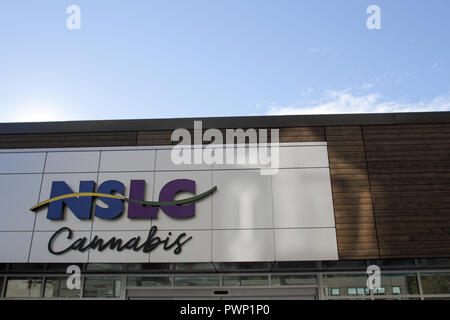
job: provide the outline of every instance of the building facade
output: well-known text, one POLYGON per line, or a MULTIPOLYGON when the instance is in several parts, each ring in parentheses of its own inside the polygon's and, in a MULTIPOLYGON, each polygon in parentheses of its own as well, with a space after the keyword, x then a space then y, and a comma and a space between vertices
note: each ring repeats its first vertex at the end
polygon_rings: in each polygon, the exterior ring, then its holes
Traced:
MULTIPOLYGON (((0 233, 0 275, 1 299, 184 299, 248 299, 446 299, 450 295, 450 112, 426 113, 252 117, 62 122, 56 123, 13 123, 0 125, 0 186, 1 190, 0 233), (221 150, 230 153, 231 163, 205 162, 205 149, 211 151, 206 132, 214 128, 225 137, 229 129, 255 130, 258 140, 256 144, 225 145, 221 150), (262 165, 238 161, 240 156, 248 160, 253 150, 258 157, 267 137, 272 144, 270 132, 278 128, 277 168, 272 174, 263 173, 262 165), (173 131, 184 127, 193 139, 181 149, 193 161, 189 164, 174 164, 173 149, 180 144, 171 140, 173 131), (69 289, 67 267, 77 265, 81 273, 79 289, 69 289), (380 267, 380 286, 374 290, 368 289, 368 266, 380 267), (195 127, 194 119, 202 122, 202 129, 195 127)), ((218 155, 219 143, 210 154, 218 155)))

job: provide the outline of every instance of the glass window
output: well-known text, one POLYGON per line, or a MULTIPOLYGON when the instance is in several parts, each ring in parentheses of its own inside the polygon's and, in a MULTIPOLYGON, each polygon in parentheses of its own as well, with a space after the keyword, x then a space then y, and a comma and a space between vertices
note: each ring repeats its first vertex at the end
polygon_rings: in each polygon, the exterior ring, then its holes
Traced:
POLYGON ((294 271, 303 270, 313 269, 317 269, 317 263, 314 261, 305 261, 297 262, 299 261, 295 261, 291 262, 275 262, 272 268, 272 271, 278 271, 285 272, 290 270, 294 271))
POLYGON ((219 276, 177 276, 179 277, 175 277, 175 286, 219 286, 219 276))
POLYGON ((44 297, 48 298, 57 297, 72 298, 76 298, 80 297, 81 289, 69 289, 67 286, 67 281, 68 277, 63 278, 47 278, 45 284, 44 297))
MULTIPOLYGON (((356 288, 356 293, 359 295, 369 295, 370 293, 366 288, 367 274, 342 274, 338 275, 323 275, 324 294, 327 296, 334 295, 349 296, 349 288, 356 288)), ((350 292, 354 292, 352 289, 350 292)))
POLYGON ((450 273, 431 273, 427 274, 420 274, 422 285, 424 295, 425 294, 446 294, 450 293, 450 273))
POLYGON ((357 295, 370 295, 370 289, 368 288, 357 288, 357 295))
POLYGON ((322 261, 321 263, 322 269, 333 270, 353 269, 356 270, 360 269, 362 270, 366 270, 367 266, 366 261, 364 260, 349 260, 347 261, 322 261))
POLYGON ((357 288, 348 288, 348 292, 347 290, 348 295, 356 295, 357 293, 357 288))
POLYGON ((272 265, 272 263, 264 262, 239 262, 237 263, 230 262, 226 263, 215 263, 215 268, 219 271, 229 272, 250 271, 269 271, 272 265))
POLYGON ((393 286, 392 289, 392 294, 396 295, 397 294, 401 294, 401 287, 395 286, 393 286))
POLYGON ((224 276, 223 279, 223 285, 226 286, 267 286, 268 284, 268 276, 224 276))
POLYGON ((215 271, 214 265, 211 263, 177 263, 172 265, 172 267, 174 271, 178 271, 197 272, 208 272, 215 271))
POLYGON ((5 263, 0 263, 0 270, 6 270, 7 268, 7 264, 5 263))
POLYGON ((390 298, 382 297, 375 297, 375 300, 422 300, 418 297, 388 297, 390 298))
POLYGON ((41 278, 25 278, 17 279, 11 278, 7 280, 7 284, 5 297, 12 298, 39 298, 41 290, 42 280, 41 278))
POLYGON ((391 267, 393 268, 404 267, 414 267, 415 265, 415 260, 413 259, 381 259, 377 260, 369 260, 369 264, 372 265, 376 265, 382 268, 387 268, 391 267))
POLYGON ((332 296, 336 296, 340 295, 340 289, 336 288, 332 288, 331 290, 331 294, 332 296))
POLYGON ((9 266, 9 270, 12 270, 16 272, 20 272, 37 271, 41 271, 45 270, 45 264, 41 263, 11 263, 9 266))
POLYGON ((374 288, 374 294, 377 295, 385 295, 385 293, 386 291, 384 287, 379 287, 381 288, 374 288))
POLYGON ((120 277, 86 277, 85 279, 83 295, 84 297, 97 298, 111 298, 120 297, 121 281, 120 277))
POLYGON ((128 264, 128 271, 131 272, 138 272, 153 273, 157 273, 170 272, 170 267, 172 266, 168 263, 136 263, 132 264, 128 264))
POLYGON ((405 295, 408 294, 419 294, 418 284, 416 274, 382 274, 381 279, 381 286, 383 289, 383 291, 379 290, 373 293, 380 294, 392 295, 401 294, 405 295))
POLYGON ((315 275, 272 275, 271 281, 272 285, 276 286, 279 285, 314 285, 317 283, 317 279, 315 275))
POLYGON ((82 264, 68 263, 52 263, 47 265, 47 270, 53 272, 61 272, 66 273, 68 267, 72 265, 76 265, 81 269, 79 270, 83 270, 83 266, 82 264))
POLYGON ((450 258, 434 258, 432 259, 418 259, 417 261, 419 266, 423 267, 440 268, 449 268, 450 266, 450 258))
POLYGON ((106 264, 108 263, 102 263, 94 264, 96 263, 92 263, 87 265, 87 271, 92 272, 120 272, 125 270, 126 265, 118 263, 106 264))
POLYGON ((3 286, 4 278, 0 277, 0 297, 2 297, 3 291, 2 293, 3 286))
POLYGON ((137 286, 139 287, 144 286, 142 287, 151 286, 151 287, 158 286, 169 286, 171 285, 171 281, 169 276, 165 277, 128 277, 127 281, 127 285, 130 286, 137 286))

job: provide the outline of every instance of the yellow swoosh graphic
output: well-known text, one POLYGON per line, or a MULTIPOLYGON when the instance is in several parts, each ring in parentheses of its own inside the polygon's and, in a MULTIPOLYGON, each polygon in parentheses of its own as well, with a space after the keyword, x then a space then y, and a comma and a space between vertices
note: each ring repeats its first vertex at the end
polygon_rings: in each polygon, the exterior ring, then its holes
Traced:
POLYGON ((49 203, 60 200, 75 197, 81 197, 86 196, 93 197, 91 196, 111 198, 138 203, 143 205, 152 206, 160 206, 179 205, 191 203, 201 199, 207 196, 217 190, 217 186, 214 187, 202 193, 189 198, 184 199, 165 202, 137 200, 126 198, 122 196, 117 196, 109 194, 85 192, 68 194, 55 197, 42 202, 30 208, 31 212, 38 208, 49 203))
POLYGON ((126 200, 126 198, 119 196, 115 196, 110 194, 98 193, 90 193, 85 192, 81 193, 73 193, 60 196, 49 199, 38 204, 31 208, 29 209, 32 211, 36 209, 41 206, 45 205, 52 202, 60 200, 74 197, 85 196, 91 196, 104 197, 118 199, 122 200, 126 200))

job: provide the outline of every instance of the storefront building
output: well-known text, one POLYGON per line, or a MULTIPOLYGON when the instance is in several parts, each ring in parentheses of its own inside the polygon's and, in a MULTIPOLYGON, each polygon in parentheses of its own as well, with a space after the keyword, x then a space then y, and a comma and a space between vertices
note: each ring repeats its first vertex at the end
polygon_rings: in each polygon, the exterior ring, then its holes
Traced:
POLYGON ((443 299, 450 297, 450 112, 425 113, 244 117, 189 119, 127 120, 0 124, 0 299, 443 299), (206 162, 205 154, 216 155, 224 142, 211 146, 207 132, 227 134, 227 130, 254 130, 258 139, 257 144, 226 144, 222 149, 224 159, 230 154, 231 163, 206 162), (278 137, 276 168, 272 166, 275 153, 271 150, 270 174, 259 164, 239 160, 261 155, 265 143, 264 136, 271 143, 278 137), (171 138, 174 130, 182 128, 193 138, 178 151, 188 154, 193 163, 174 163, 174 147, 181 146, 171 138), (66 267, 77 265, 81 270, 80 288, 68 289, 66 267), (374 264, 381 269, 379 289, 369 290, 367 268, 374 264), (202 127, 199 131, 194 121, 201 121, 202 127), (278 128, 277 135, 269 135, 278 128))

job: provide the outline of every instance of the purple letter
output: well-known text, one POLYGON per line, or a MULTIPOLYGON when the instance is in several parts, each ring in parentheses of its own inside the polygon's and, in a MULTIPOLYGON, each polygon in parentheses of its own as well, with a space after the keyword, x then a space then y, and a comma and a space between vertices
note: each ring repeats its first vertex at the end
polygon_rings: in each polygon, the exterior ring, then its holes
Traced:
MULTIPOLYGON (((175 194, 181 191, 187 191, 191 192, 195 194, 195 181, 186 179, 178 179, 169 182, 161 189, 159 197, 159 202, 169 202, 174 201, 175 194)), ((195 215, 195 203, 188 205, 175 205, 161 206, 161 209, 169 216, 173 218, 186 218, 191 217, 195 215)))
MULTIPOLYGON (((156 218, 158 209, 157 207, 147 206, 144 207, 143 205, 137 203, 129 202, 128 207, 128 218, 156 218)), ((145 180, 131 180, 130 187, 130 196, 129 194, 130 199, 136 200, 145 201, 144 197, 145 193, 145 180)))

